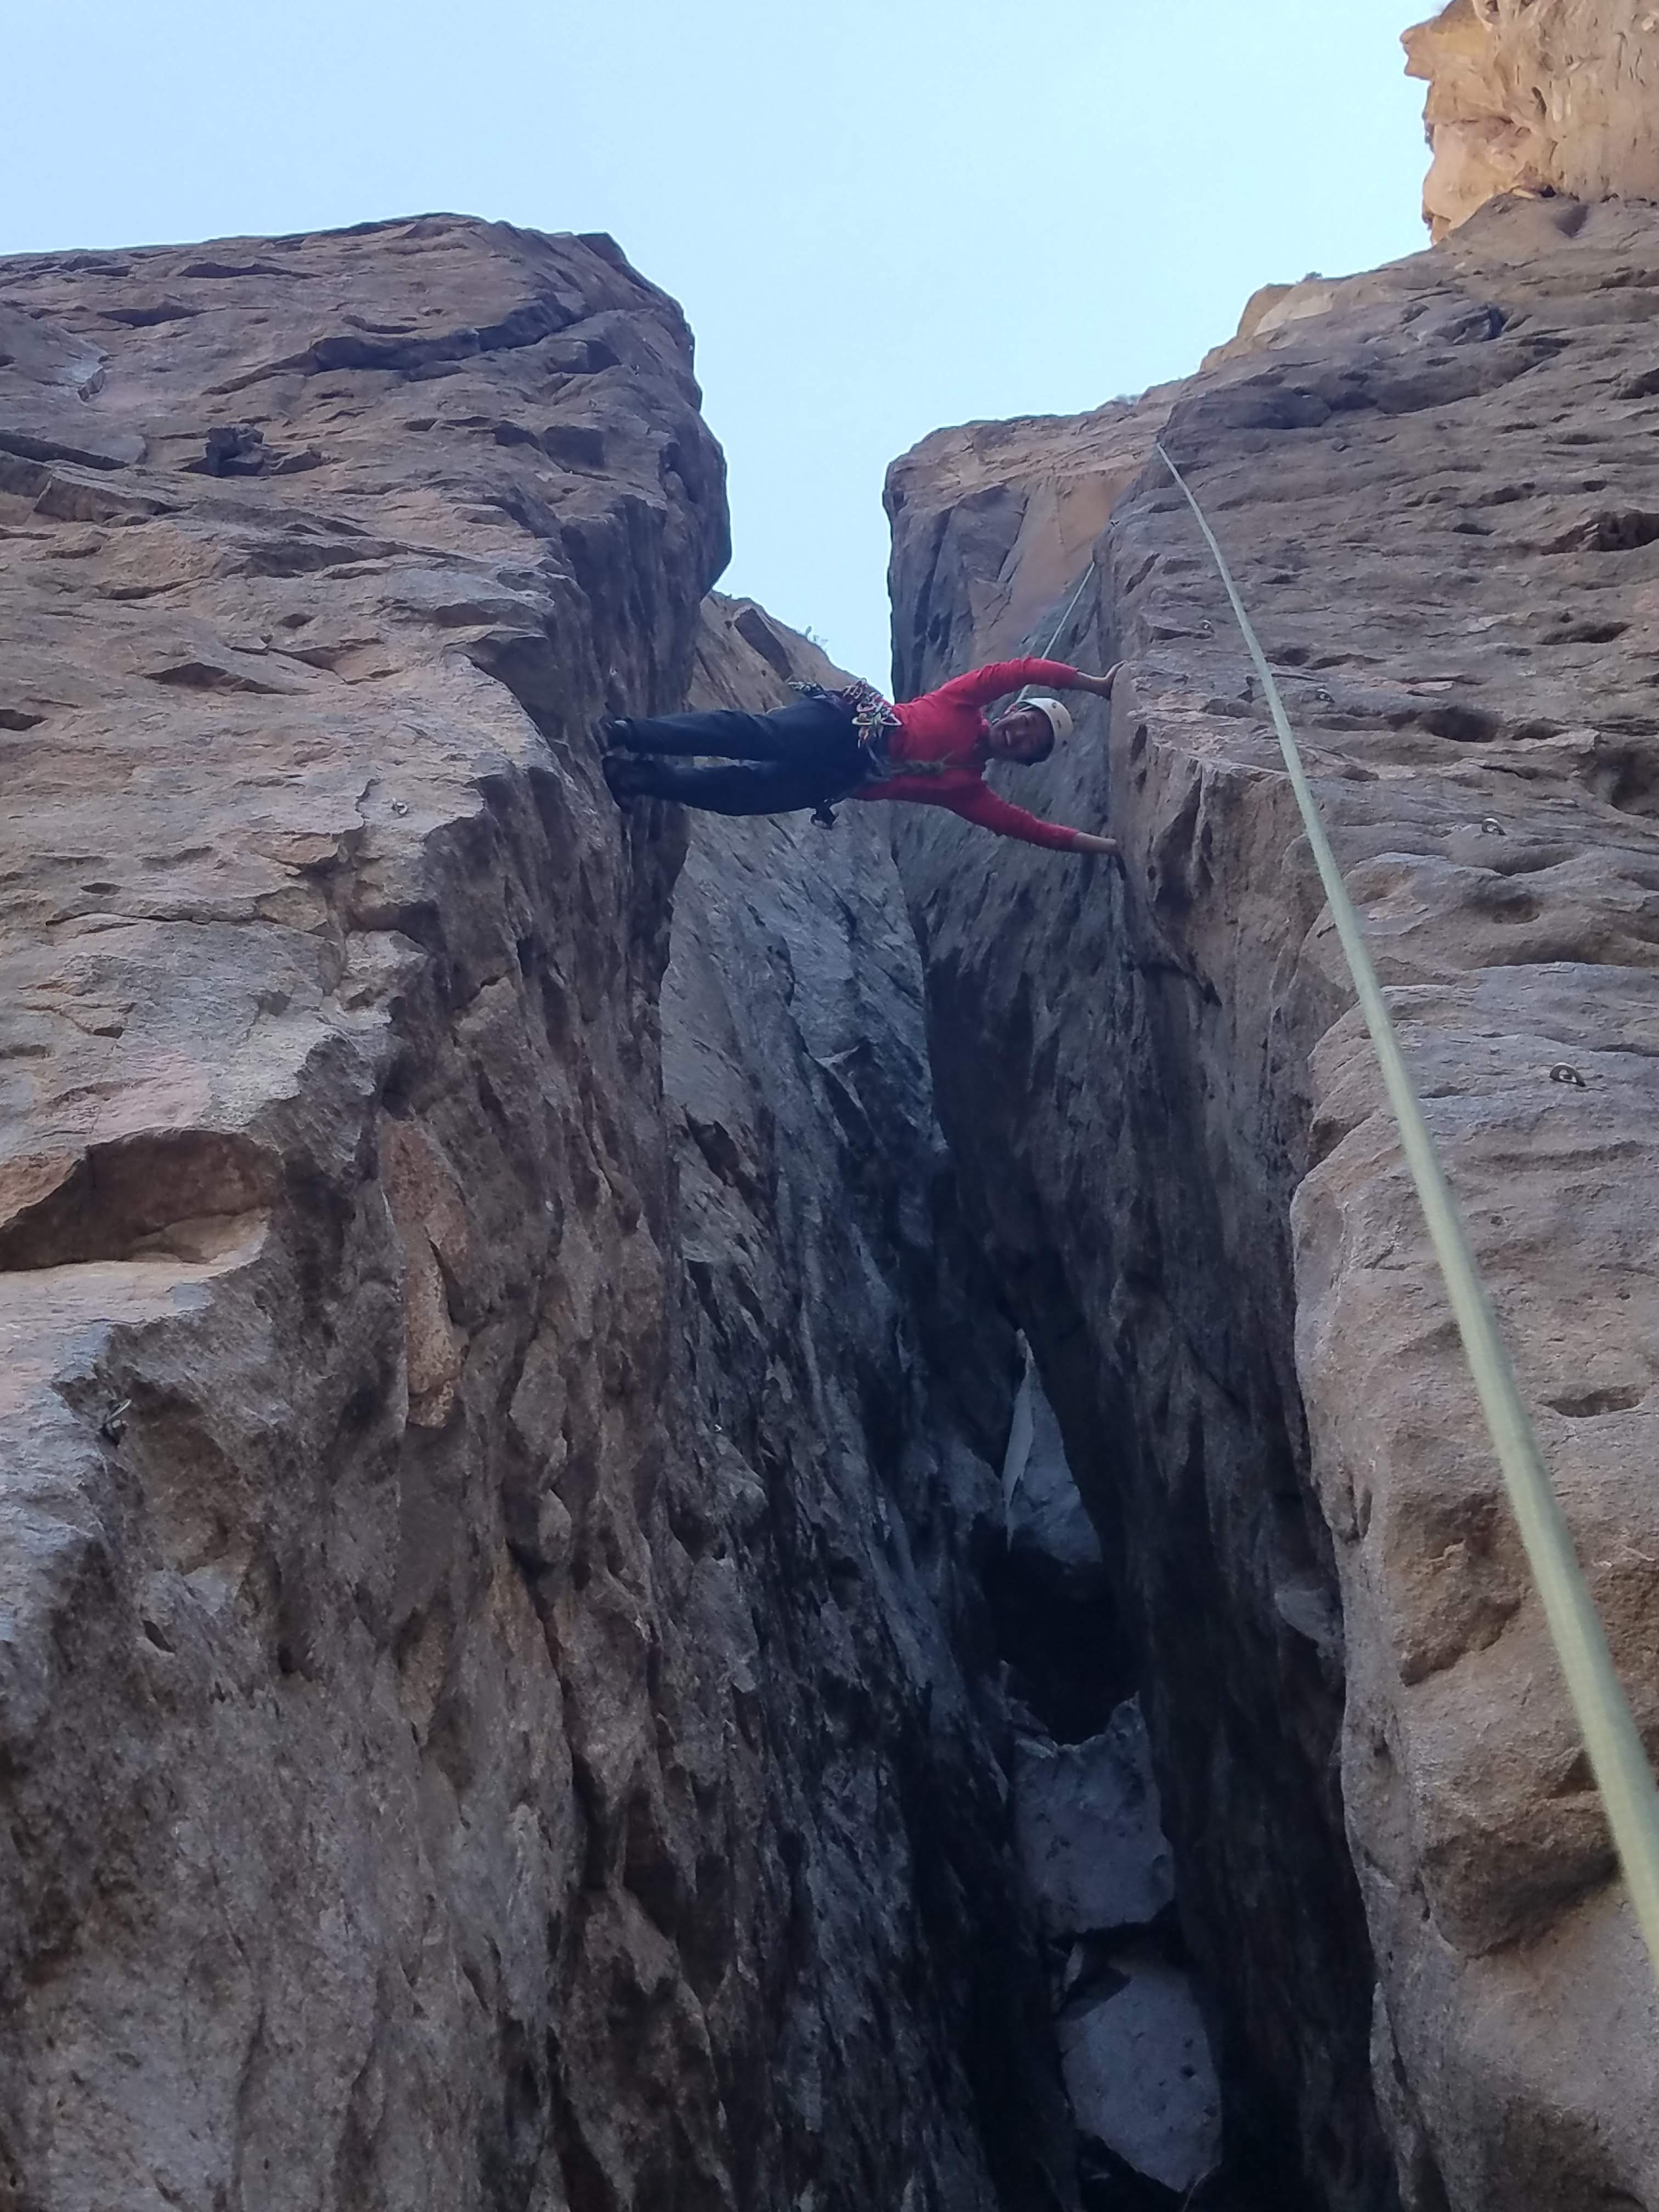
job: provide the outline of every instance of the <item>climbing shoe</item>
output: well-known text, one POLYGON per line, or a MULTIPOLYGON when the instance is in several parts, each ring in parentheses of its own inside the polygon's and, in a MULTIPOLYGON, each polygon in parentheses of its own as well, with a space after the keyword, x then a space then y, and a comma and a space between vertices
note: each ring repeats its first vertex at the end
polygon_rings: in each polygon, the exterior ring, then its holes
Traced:
POLYGON ((639 758, 612 751, 603 761, 603 774, 613 798, 620 805, 638 796, 644 764, 639 758))
POLYGON ((626 717, 605 717, 597 725, 595 733, 602 750, 607 754, 630 746, 633 742, 632 722, 626 717))

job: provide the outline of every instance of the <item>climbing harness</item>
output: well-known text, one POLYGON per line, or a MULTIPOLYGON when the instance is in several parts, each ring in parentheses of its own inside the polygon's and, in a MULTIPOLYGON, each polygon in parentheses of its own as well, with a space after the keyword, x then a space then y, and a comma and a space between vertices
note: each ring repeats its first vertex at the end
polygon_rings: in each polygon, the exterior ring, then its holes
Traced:
MULTIPOLYGON (((876 688, 862 678, 853 678, 845 685, 832 689, 799 679, 790 679, 788 688, 803 697, 825 702, 848 714, 856 731, 862 760, 860 773, 842 790, 819 803, 812 811, 812 821, 825 829, 835 826, 835 805, 864 784, 884 781, 896 771, 888 754, 889 733, 901 726, 895 707, 876 688)), ((1091 558, 1041 658, 1049 658, 1096 569, 1091 558)), ((901 769, 905 776, 924 777, 945 774, 952 764, 946 760, 905 760, 901 769)), ((1034 688, 1028 685, 1018 696, 1023 701, 1034 688)))
MULTIPOLYGON (((799 679, 790 679, 788 688, 805 698, 826 703, 848 714, 855 730, 860 760, 857 774, 841 789, 814 807, 811 820, 823 828, 835 826, 834 805, 865 784, 883 781, 894 772, 888 753, 889 732, 902 726, 894 706, 872 685, 862 678, 852 678, 846 685, 832 689, 799 679)), ((944 774, 951 763, 930 760, 903 763, 904 774, 924 775, 944 774)))
POLYGON ((860 747, 868 751, 882 742, 884 731, 899 726, 899 719, 893 705, 871 684, 856 677, 842 686, 832 689, 799 679, 791 679, 787 687, 804 697, 827 703, 848 714, 856 730, 860 747))
MULTIPOLYGON (((1187 501, 1211 552, 1267 697, 1286 768, 1370 1035, 1473 1377, 1601 1797, 1637 1917, 1656 1974, 1659 1977, 1659 1794, 1627 1699, 1613 1667, 1606 1633, 1583 1572, 1450 1189, 1438 1160, 1358 916, 1327 836, 1277 684, 1215 536, 1196 498, 1160 442, 1155 449, 1187 501)), ((1551 1072, 1555 1081, 1583 1083, 1577 1072, 1563 1065, 1551 1072)))

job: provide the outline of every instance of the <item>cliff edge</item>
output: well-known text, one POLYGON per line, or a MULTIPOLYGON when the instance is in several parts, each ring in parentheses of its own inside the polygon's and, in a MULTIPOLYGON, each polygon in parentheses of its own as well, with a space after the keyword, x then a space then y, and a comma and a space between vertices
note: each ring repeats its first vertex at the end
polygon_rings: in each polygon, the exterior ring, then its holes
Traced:
POLYGON ((1613 198, 1659 199, 1659 15, 1647 0, 1452 0, 1437 16, 1404 33, 1408 74, 1430 82, 1425 120, 1433 156, 1424 192, 1424 217, 1437 241, 1494 197, 1513 192, 1595 201, 1613 198))

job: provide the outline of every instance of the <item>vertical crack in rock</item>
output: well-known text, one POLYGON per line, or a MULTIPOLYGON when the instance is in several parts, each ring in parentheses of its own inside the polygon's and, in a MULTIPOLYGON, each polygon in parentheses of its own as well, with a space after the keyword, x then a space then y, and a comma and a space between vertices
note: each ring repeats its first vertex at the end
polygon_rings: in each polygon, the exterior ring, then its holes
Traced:
MULTIPOLYGON (((997 1458, 1007 1423, 1013 1343, 956 1214, 925 1054, 920 970, 896 871, 876 820, 849 809, 829 834, 805 820, 696 821, 680 884, 663 1004, 665 1082, 679 1153, 690 1401, 708 1409, 706 1490, 732 1506, 707 1569, 753 1623, 745 1682, 750 1729, 770 1750, 754 1821, 764 1875, 789 1907, 767 1975, 788 1960, 763 2029, 726 2093, 753 2117, 738 2133, 777 2145, 773 2168, 750 2179, 748 2202, 1030 2206, 1074 2204, 1071 2146, 1030 1927, 1015 1875, 1006 1772, 1014 1754, 980 1577, 1000 1539, 997 1458), (848 2129, 864 2146, 849 2169, 848 2129)), ((753 607, 712 599, 690 695, 695 704, 772 705, 787 698, 781 672, 830 681, 823 657, 753 607)))
POLYGON ((1139 1698, 1124 1695, 1123 1660, 1101 1547, 1069 1469, 1054 1414, 1029 1364, 1004 1468, 1006 1566, 995 1581, 1006 1641, 1021 1654, 1012 1673, 1020 1735, 1012 1784, 1021 1864, 1036 1903, 1089 2212, 1172 2207, 1180 2203, 1233 2207, 1249 2201, 1239 2174, 1223 2166, 1218 2092, 1200 1993, 1194 1984, 1174 1908, 1174 1880, 1139 1698))
POLYGON ((1652 1389, 1659 1363, 1651 1169, 1659 861, 1649 787, 1658 570, 1644 518, 1659 507, 1652 431, 1659 226, 1640 204, 1522 201, 1487 207, 1433 252, 1362 277, 1264 295, 1196 380, 1085 417, 939 432, 890 476, 897 678, 903 694, 1048 634, 1092 550, 1098 574, 1060 650, 1090 667, 1128 659, 1110 711, 1086 703, 1076 740, 1018 787, 1036 811, 1120 836, 1124 872, 1006 846, 915 809, 895 832, 924 959, 939 1108, 975 1224, 1036 1358, 1101 1540, 1144 1705, 1185 1936, 1215 2002, 1228 2141, 1324 2206, 1433 2212, 1659 2201, 1659 2017, 1589 1778, 1262 706, 1217 584, 1150 442, 1163 433, 1217 522, 1304 735, 1316 783, 1644 1732, 1659 1741, 1652 1389))

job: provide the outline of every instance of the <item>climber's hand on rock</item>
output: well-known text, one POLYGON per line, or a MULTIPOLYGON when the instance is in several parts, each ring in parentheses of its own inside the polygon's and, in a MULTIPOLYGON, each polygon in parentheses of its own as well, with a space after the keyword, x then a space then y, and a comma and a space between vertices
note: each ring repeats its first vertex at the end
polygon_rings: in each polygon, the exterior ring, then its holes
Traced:
POLYGON ((1119 857, 1121 849, 1117 841, 1112 837, 1098 836, 1092 833, 1078 832, 1075 850, 1111 857, 1119 857))
POLYGON ((1110 697, 1115 680, 1122 665, 1116 663, 1102 676, 1079 675, 1076 688, 1103 697, 1110 697))

